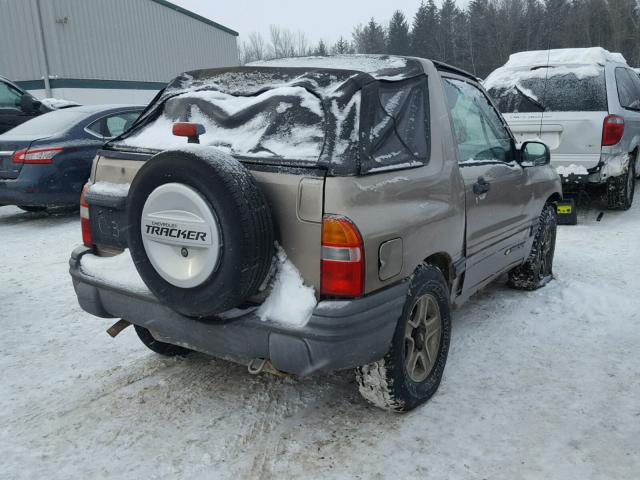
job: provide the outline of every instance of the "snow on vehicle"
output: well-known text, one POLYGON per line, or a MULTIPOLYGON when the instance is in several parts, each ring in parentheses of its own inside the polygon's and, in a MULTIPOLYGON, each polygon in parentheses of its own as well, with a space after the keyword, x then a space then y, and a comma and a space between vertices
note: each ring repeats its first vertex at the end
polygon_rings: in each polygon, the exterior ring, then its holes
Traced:
POLYGON ((113 335, 131 322, 145 345, 159 353, 173 355, 195 350, 246 364, 253 374, 267 368, 301 376, 321 371, 355 368, 361 394, 376 405, 405 412, 428 400, 436 391, 443 376, 451 334, 450 309, 507 271, 510 285, 527 290, 541 287, 551 280, 556 220, 554 203, 561 198, 561 180, 549 164, 549 149, 540 142, 530 142, 517 149, 511 133, 484 90, 470 74, 439 63, 421 59, 383 56, 339 56, 288 59, 241 67, 195 71, 180 75, 154 100, 130 131, 108 143, 96 158, 80 204, 84 245, 74 250, 70 262, 74 286, 82 308, 99 317, 124 319, 113 326, 113 335))
POLYGON ((635 175, 639 172, 640 140, 640 78, 627 64, 623 56, 598 48, 562 49, 513 53, 507 63, 490 74, 483 83, 507 121, 519 142, 535 139, 545 142, 551 150, 552 162, 563 180, 565 190, 572 190, 578 185, 605 185, 608 208, 626 210, 632 205, 635 188, 635 175))

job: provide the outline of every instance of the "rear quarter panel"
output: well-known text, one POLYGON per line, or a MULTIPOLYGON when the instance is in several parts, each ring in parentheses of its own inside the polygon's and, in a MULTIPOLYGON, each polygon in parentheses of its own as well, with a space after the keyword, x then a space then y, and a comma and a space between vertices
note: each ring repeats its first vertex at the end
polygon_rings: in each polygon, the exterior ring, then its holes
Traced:
POLYGON ((431 142, 430 162, 426 166, 358 177, 330 177, 326 179, 324 212, 328 214, 345 215, 355 223, 363 237, 365 249, 365 293, 369 293, 397 282, 411 275, 420 264, 430 255, 443 253, 453 262, 463 256, 464 236, 464 186, 457 164, 448 111, 445 102, 440 76, 430 62, 424 62, 430 94, 431 142), (379 249, 383 243, 397 238, 403 239, 402 266, 398 275, 382 280, 379 275, 379 249))

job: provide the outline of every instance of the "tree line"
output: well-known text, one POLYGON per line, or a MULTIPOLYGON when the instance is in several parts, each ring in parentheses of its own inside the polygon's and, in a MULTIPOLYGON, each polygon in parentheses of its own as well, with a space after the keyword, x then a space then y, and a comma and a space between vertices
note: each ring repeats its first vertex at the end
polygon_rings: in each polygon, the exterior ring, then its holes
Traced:
POLYGON ((265 40, 260 34, 253 33, 241 45, 241 61, 245 63, 250 61, 291 56, 355 53, 380 53, 418 56, 441 61, 464 69, 482 78, 506 62, 511 53, 529 50, 599 46, 611 51, 622 53, 631 66, 640 66, 640 14, 636 0, 473 0, 464 8, 460 8, 454 0, 444 0, 438 7, 433 0, 420 2, 416 12, 410 16, 399 10, 395 11, 388 22, 379 22, 374 18, 354 28, 350 39, 341 38, 331 46, 321 40, 317 45, 310 45, 304 33, 296 33, 272 25, 269 38, 265 40))

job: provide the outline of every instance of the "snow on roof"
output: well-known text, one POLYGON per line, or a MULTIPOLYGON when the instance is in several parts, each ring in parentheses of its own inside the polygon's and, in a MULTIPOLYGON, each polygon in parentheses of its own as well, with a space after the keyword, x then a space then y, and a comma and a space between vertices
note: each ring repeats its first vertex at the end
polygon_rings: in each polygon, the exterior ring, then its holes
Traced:
POLYGON ((357 71, 366 73, 377 79, 388 80, 398 80, 414 76, 422 70, 418 61, 398 56, 380 55, 337 55, 333 56, 320 56, 298 57, 252 62, 246 66, 265 67, 325 69, 333 69, 357 71))
POLYGON ((605 62, 611 62, 627 64, 625 58, 619 53, 612 53, 600 47, 591 48, 557 49, 520 52, 510 55, 508 62, 503 66, 493 71, 482 83, 487 90, 495 89, 517 87, 521 90, 525 87, 520 82, 536 78, 541 79, 552 77, 571 74, 582 80, 591 77, 595 77, 602 74, 605 62))
POLYGON ((552 65, 591 65, 596 64, 603 65, 608 62, 622 63, 626 64, 626 61, 622 54, 610 52, 600 47, 593 47, 591 48, 580 48, 528 51, 511 54, 508 61, 504 66, 506 68, 515 68, 552 65))

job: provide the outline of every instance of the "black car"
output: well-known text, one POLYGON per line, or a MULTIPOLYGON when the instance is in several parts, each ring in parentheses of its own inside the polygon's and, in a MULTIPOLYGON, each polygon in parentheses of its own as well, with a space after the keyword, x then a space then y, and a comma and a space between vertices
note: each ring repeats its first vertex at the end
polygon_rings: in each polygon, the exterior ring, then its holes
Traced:
POLYGON ((72 105, 71 102, 62 103, 60 107, 40 101, 14 83, 5 78, 0 76, 0 134, 1 134, 37 116, 65 106, 72 105))
POLYGON ((89 176, 92 163, 98 149, 108 140, 119 135, 133 124, 144 107, 133 105, 94 105, 68 108, 47 113, 25 122, 0 136, 0 205, 15 205, 27 211, 36 211, 51 207, 72 207, 78 205, 82 187, 89 176))

